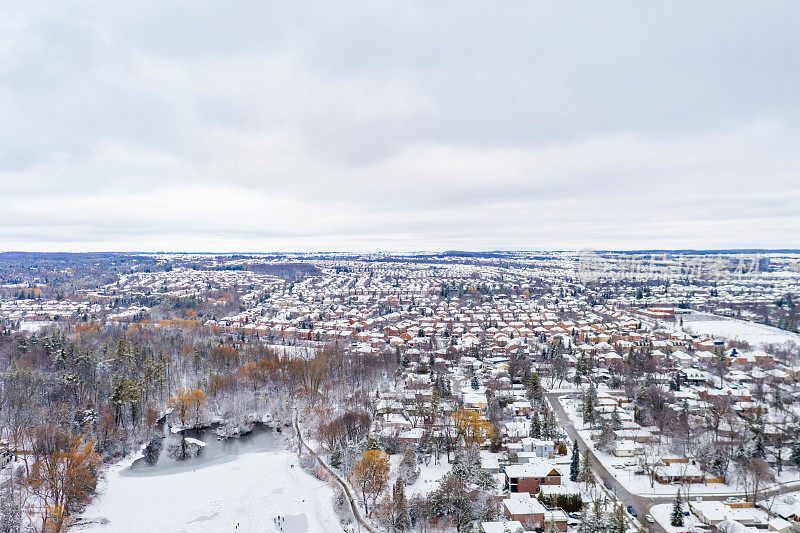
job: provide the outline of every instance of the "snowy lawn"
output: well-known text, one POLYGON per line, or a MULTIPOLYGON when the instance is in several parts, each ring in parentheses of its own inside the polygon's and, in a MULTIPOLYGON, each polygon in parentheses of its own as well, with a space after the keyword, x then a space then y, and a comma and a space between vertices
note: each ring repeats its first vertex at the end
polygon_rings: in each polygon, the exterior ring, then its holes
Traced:
POLYGON ((333 488, 300 470, 295 456, 285 451, 273 451, 241 455, 231 461, 204 467, 197 470, 165 475, 143 476, 120 476, 121 470, 132 462, 132 458, 108 471, 106 488, 83 514, 83 520, 92 523, 76 528, 81 531, 115 532, 215 532, 248 531, 296 533, 328 533, 342 530, 332 504, 333 488), (285 517, 281 529, 272 521, 278 514, 285 517), (109 522, 99 523, 104 518, 109 522))
MULTIPOLYGON (((694 527, 703 527, 702 522, 691 513, 687 516, 684 516, 684 525, 679 527, 672 526, 670 523, 673 504, 669 503, 655 505, 651 508, 650 513, 657 522, 669 533, 680 533, 694 530, 694 527)), ((684 502, 684 510, 686 510, 686 505, 684 502)))

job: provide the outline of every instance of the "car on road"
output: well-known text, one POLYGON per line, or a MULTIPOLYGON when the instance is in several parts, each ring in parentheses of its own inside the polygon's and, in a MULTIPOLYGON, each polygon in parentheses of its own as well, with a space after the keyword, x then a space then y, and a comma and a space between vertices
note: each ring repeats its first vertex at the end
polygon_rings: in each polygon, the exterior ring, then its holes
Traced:
POLYGON ((634 517, 637 517, 638 515, 637 511, 631 506, 629 505, 627 508, 628 513, 634 517))
POLYGON ((625 463, 625 466, 629 466, 629 467, 638 465, 636 461, 629 461, 625 463))
POLYGON ((607 490, 613 490, 613 487, 611 483, 605 480, 604 485, 607 490))
POLYGON ((651 514, 647 514, 646 516, 645 514, 645 519, 648 523, 652 524, 655 522, 654 518, 651 514))

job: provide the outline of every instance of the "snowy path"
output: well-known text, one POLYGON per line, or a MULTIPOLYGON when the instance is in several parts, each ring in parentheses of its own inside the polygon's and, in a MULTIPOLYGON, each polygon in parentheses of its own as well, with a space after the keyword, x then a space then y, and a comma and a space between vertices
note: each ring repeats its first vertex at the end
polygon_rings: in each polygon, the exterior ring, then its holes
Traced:
POLYGON ((342 530, 332 504, 333 490, 325 483, 303 472, 292 454, 282 450, 241 455, 232 461, 195 470, 168 475, 146 476, 120 476, 121 467, 109 472, 106 492, 98 497, 82 516, 83 520, 93 523, 75 527, 77 531, 118 532, 215 532, 250 531, 296 533, 328 533, 342 530), (281 529, 272 521, 276 515, 286 516, 281 529), (105 524, 96 523, 101 517, 109 521, 105 524))
POLYGON ((337 481, 344 491, 352 510, 354 516, 360 525, 364 527, 369 533, 379 533, 375 527, 364 518, 358 505, 353 495, 353 491, 349 484, 338 475, 303 439, 296 412, 293 422, 301 446, 305 447, 309 452, 326 471, 337 481))

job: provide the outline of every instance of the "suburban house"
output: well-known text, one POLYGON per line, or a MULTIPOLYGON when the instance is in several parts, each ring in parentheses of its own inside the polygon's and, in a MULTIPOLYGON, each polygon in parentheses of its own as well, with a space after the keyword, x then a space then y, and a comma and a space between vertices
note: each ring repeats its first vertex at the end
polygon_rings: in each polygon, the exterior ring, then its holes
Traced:
POLYGON ((554 448, 553 441, 537 439, 530 437, 526 437, 520 440, 522 447, 521 452, 532 452, 538 457, 548 459, 553 458, 554 448))
POLYGON ((643 451, 642 445, 632 440, 620 440, 615 443, 614 455, 618 457, 632 457, 636 455, 641 455, 643 451))
POLYGON ((682 484, 703 483, 705 477, 702 471, 696 465, 686 462, 671 462, 655 466, 655 479, 662 484, 671 484, 673 483, 682 484))
POLYGON ((536 498, 527 493, 512 493, 509 498, 503 499, 504 515, 510 520, 518 521, 532 528, 542 528, 544 524, 544 518, 546 510, 545 506, 536 498))
POLYGON ((508 465, 505 470, 506 482, 506 488, 512 493, 518 493, 523 492, 533 494, 538 494, 540 485, 560 485, 562 474, 558 469, 548 462, 540 461, 521 464, 508 465))

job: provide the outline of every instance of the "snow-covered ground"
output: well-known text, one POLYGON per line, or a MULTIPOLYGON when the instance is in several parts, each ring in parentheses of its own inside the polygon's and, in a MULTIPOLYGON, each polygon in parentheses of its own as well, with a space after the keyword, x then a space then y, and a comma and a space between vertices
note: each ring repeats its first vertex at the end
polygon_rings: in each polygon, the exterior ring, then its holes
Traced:
POLYGON ((427 494, 435 490, 439 487, 439 482, 444 475, 451 470, 452 465, 447 462, 447 457, 443 454, 440 458, 440 462, 435 465, 432 459, 427 466, 420 462, 420 475, 413 485, 406 486, 406 494, 409 496, 417 494, 427 494))
MULTIPOLYGON (((775 343, 782 343, 790 341, 800 344, 800 335, 774 327, 743 320, 704 313, 694 312, 680 316, 683 320, 683 329, 694 334, 708 335, 714 337, 723 337, 733 340, 746 341, 754 347, 759 347, 764 344, 775 343)), ((675 328, 680 329, 676 323, 675 328)))
POLYGON ((279 355, 286 358, 297 358, 308 359, 314 356, 317 350, 315 347, 272 344, 267 346, 274 350, 279 355))
POLYGON ((230 461, 176 474, 145 476, 124 476, 119 473, 136 458, 131 458, 109 470, 105 489, 83 514, 83 520, 92 523, 76 528, 81 531, 104 532, 215 532, 248 531, 296 533, 328 533, 342 530, 332 504, 333 490, 329 485, 305 473, 299 466, 293 454, 280 450, 241 455, 230 461), (281 530, 272 520, 278 515, 286 517, 281 530), (99 523, 106 518, 108 523, 99 523))
POLYGON ((20 324, 20 331, 25 331, 33 333, 39 331, 45 327, 46 327, 55 323, 51 321, 22 321, 20 324))
MULTIPOLYGON (((684 525, 678 527, 670 525, 671 515, 673 507, 673 503, 657 504, 651 508, 650 513, 657 522, 669 533, 689 532, 694 531, 695 527, 703 527, 703 524, 691 512, 688 516, 684 516, 684 525)), ((684 501, 683 510, 687 511, 687 505, 684 501)))

